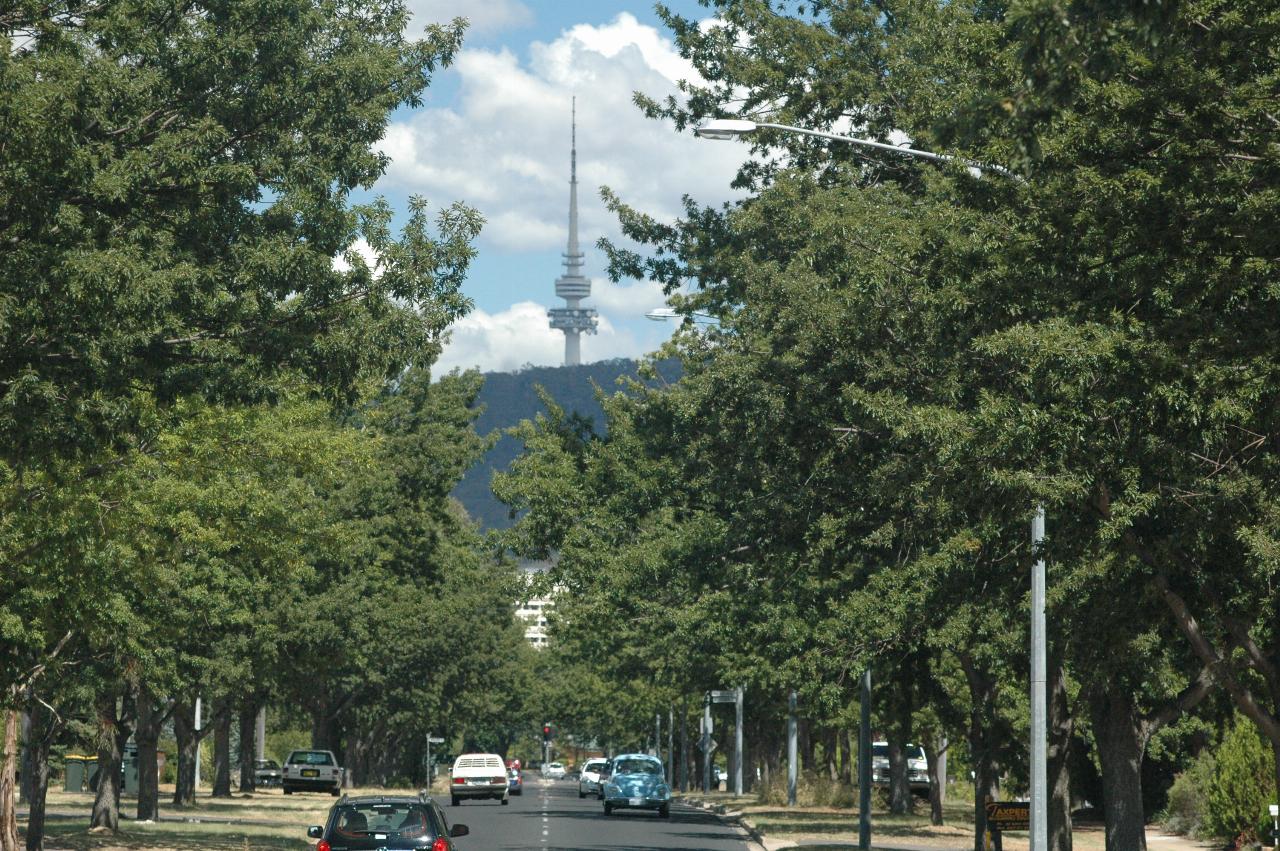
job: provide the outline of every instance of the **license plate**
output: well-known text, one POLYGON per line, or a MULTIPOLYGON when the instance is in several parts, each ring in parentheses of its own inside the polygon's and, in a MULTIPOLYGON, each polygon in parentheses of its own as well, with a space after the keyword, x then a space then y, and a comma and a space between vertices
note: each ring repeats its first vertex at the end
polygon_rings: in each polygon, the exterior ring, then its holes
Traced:
POLYGON ((630 798, 628 803, 632 806, 639 806, 643 804, 643 798, 630 798))
POLYGON ((303 777, 318 777, 320 772, 316 769, 305 769, 300 772, 303 777))

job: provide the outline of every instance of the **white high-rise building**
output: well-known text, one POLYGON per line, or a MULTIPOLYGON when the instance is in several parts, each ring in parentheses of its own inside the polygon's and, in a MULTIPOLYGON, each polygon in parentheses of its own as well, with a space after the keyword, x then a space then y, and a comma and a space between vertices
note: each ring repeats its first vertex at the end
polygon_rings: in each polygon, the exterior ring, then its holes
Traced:
POLYGON ((565 273, 555 281, 556 296, 565 299, 566 307, 549 309, 550 328, 565 332, 565 366, 575 366, 581 364, 580 337, 582 333, 595 334, 598 321, 597 310, 581 307, 581 301, 590 296, 591 286, 590 280, 582 274, 584 255, 579 246, 576 165, 576 98, 574 98, 571 126, 571 169, 568 242, 565 254, 565 273))
MULTIPOLYGON (((525 623, 525 638, 534 648, 543 648, 548 644, 547 625, 547 616, 555 602, 549 597, 531 597, 522 601, 515 613, 517 618, 525 623)), ((547 562, 528 562, 520 565, 523 579, 529 584, 540 574, 546 571, 551 565, 547 562)))

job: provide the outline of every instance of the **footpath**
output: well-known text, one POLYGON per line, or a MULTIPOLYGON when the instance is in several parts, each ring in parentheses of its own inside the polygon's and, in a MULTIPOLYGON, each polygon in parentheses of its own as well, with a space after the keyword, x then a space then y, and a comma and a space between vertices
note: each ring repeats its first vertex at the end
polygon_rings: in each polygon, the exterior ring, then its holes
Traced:
MULTIPOLYGON (((713 794, 709 796, 689 795, 680 797, 683 802, 716 814, 725 820, 737 824, 749 835, 756 846, 767 851, 800 848, 816 851, 852 851, 858 850, 856 818, 854 812, 819 808, 783 808, 757 805, 752 799, 713 794)), ((960 824, 938 829, 926 823, 897 820, 891 821, 873 825, 871 851, 973 851, 971 825, 960 824)), ((1147 830, 1148 851, 1222 851, 1223 845, 1165 833, 1154 825, 1147 830)), ((1084 824, 1073 832, 1074 851, 1101 851, 1105 846, 1102 825, 1084 824)), ((1029 851, 1029 841, 1024 833, 1007 835, 1003 843, 1003 851, 1029 851)))

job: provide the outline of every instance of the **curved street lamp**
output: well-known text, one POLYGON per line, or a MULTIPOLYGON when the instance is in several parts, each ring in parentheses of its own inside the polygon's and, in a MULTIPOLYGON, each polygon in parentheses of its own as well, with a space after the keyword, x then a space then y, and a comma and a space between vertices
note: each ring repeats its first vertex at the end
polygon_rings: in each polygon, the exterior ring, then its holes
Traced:
MULTIPOLYGON (((1047 737, 1045 587, 1045 563, 1040 554, 1044 535, 1045 517, 1043 506, 1037 505, 1031 524, 1033 549, 1035 556, 1031 580, 1031 819, 1031 851, 1047 851, 1047 737)), ((695 130, 695 135, 712 140, 731 140, 763 128, 777 130, 871 148, 938 162, 957 162, 982 172, 989 171, 1000 174, 1019 183, 1026 183, 1022 177, 1003 166, 866 139, 787 125, 738 119, 714 119, 695 130)), ((860 808, 859 848, 870 848, 870 790, 869 727, 870 669, 864 671, 862 686, 863 703, 859 746, 860 808)))

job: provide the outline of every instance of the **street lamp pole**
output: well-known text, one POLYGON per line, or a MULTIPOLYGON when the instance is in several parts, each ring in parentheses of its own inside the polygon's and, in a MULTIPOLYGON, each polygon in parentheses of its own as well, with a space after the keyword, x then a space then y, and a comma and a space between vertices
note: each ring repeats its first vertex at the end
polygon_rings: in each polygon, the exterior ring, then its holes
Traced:
MULTIPOLYGON (((1045 564, 1041 554, 1045 525, 1044 506, 1037 505, 1032 526, 1033 554, 1031 616, 1031 679, 1030 698, 1032 714, 1031 743, 1031 851, 1048 851, 1047 810, 1047 733, 1045 589, 1045 564)), ((1023 178, 1002 166, 871 140, 786 125, 738 119, 716 119, 694 131, 699 137, 717 140, 728 140, 762 129, 771 129, 821 138, 938 162, 956 162, 978 170, 997 173, 1021 183, 1023 178)), ((869 847, 869 824, 864 836, 860 836, 860 847, 869 847)), ((869 695, 869 671, 864 673, 864 693, 869 695)), ((863 741, 860 745, 860 781, 862 773, 863 741)))

